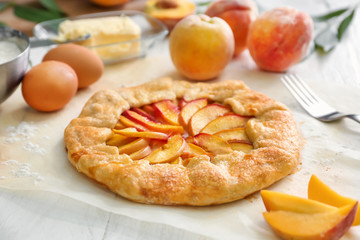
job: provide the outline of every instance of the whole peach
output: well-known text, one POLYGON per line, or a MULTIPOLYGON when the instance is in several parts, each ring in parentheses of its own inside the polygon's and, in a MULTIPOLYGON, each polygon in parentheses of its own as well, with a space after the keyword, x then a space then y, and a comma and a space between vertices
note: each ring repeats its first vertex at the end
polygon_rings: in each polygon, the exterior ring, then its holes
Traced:
POLYGON ((232 58, 234 50, 234 37, 231 29, 225 21, 216 17, 211 18, 206 15, 200 14, 198 15, 191 15, 185 18, 178 23, 170 34, 169 43, 169 48, 172 61, 179 72, 186 77, 193 80, 208 80, 217 77, 232 58))
POLYGON ((313 29, 313 23, 311 17, 305 13, 289 7, 280 7, 264 12, 251 24, 247 41, 247 45, 250 53, 253 59, 260 69, 277 72, 282 72, 287 70, 288 68, 297 63, 306 55, 309 45, 312 39, 313 29))
POLYGON ((219 17, 226 21, 232 29, 235 39, 235 48, 234 55, 238 55, 246 49, 246 41, 250 24, 253 22, 258 14, 258 10, 256 5, 254 1, 250 0, 218 0, 211 3, 207 9, 205 14, 211 17, 219 17))

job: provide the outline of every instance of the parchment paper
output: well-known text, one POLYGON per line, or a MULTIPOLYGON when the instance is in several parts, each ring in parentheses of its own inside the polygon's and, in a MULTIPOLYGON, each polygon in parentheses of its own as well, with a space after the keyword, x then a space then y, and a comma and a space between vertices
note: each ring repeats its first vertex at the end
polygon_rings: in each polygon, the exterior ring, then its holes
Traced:
MULTIPOLYGON (((29 108, 22 98, 20 89, 0 106, 0 187, 12 189, 52 191, 82 201, 107 211, 132 217, 140 220, 167 224, 213 238, 225 239, 277 239, 263 218, 262 214, 265 210, 259 192, 246 199, 218 206, 204 207, 176 207, 147 205, 134 203, 117 196, 103 187, 79 173, 68 163, 63 138, 63 132, 70 120, 78 116, 84 104, 93 93, 101 89, 136 85, 163 76, 170 76, 176 79, 183 79, 175 70, 168 55, 164 54, 108 66, 102 78, 88 89, 81 90, 64 109, 53 113, 40 113, 29 108), (23 136, 20 130, 27 131, 23 136)), ((307 196, 307 185, 311 174, 315 174, 341 194, 360 200, 359 184, 360 180, 360 125, 350 120, 344 120, 334 123, 322 123, 308 116, 280 82, 281 74, 275 74, 258 71, 247 53, 231 62, 218 79, 242 79, 248 86, 286 104, 293 111, 304 141, 302 153, 302 164, 296 172, 270 187, 269 189, 303 197, 307 196)), ((360 104, 358 103, 359 89, 328 84, 324 86, 316 81, 321 71, 310 71, 311 66, 316 66, 316 59, 310 59, 293 69, 303 75, 314 90, 330 103, 345 112, 360 113, 360 104)), ((353 227, 343 239, 360 239, 360 227, 353 227)), ((47 49, 42 49, 31 52, 32 64, 37 64, 47 49)))

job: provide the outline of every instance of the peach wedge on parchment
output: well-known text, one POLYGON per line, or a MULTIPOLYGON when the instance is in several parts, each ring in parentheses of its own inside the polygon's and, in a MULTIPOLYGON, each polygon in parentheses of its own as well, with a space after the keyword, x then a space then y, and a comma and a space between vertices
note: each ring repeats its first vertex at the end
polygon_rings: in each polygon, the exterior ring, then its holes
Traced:
MULTIPOLYGON (((346 197, 342 196, 333 190, 319 179, 316 175, 312 175, 309 182, 308 187, 308 198, 314 200, 330 205, 336 207, 342 207, 351 204, 355 204, 356 200, 346 197)), ((360 225, 360 206, 358 206, 358 207, 355 219, 352 225, 355 226, 360 225)))
POLYGON ((302 198, 285 194, 266 190, 262 190, 261 193, 262 198, 267 211, 263 213, 265 219, 272 229, 276 233, 283 239, 296 239, 319 240, 338 239, 348 231, 352 224, 355 218, 358 202, 346 205, 340 208, 337 208, 314 200, 302 198))

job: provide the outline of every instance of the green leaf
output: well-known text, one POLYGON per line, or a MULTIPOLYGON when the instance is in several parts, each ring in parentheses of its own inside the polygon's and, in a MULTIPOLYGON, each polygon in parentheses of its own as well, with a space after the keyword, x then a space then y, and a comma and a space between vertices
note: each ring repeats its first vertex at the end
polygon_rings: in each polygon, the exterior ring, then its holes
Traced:
POLYGON ((330 28, 327 28, 316 36, 314 42, 316 51, 317 50, 319 50, 325 53, 327 53, 334 49, 336 45, 337 45, 339 41, 337 37, 337 31, 335 31, 333 27, 328 27, 330 28))
POLYGON ((0 26, 6 26, 8 25, 4 22, 0 22, 0 26))
POLYGON ((54 1, 56 0, 39 0, 39 1, 42 5, 43 6, 49 10, 56 12, 63 13, 63 12, 56 2, 54 1))
POLYGON ((6 3, 0 3, 0 12, 6 9, 7 7, 11 5, 9 2, 4 2, 6 3))
POLYGON ((204 2, 196 3, 197 6, 202 7, 200 6, 205 6, 209 5, 212 1, 206 1, 208 2, 204 2))
POLYGON ((14 7, 14 14, 18 17, 34 22, 38 23, 44 21, 60 18, 64 16, 62 13, 51 11, 44 10, 26 6, 16 5, 14 7))
POLYGON ((338 28, 337 36, 338 40, 341 40, 342 37, 345 32, 349 26, 354 16, 355 10, 355 8, 340 24, 338 28))
POLYGON ((316 16, 312 17, 314 21, 319 21, 317 22, 325 21, 330 19, 341 15, 350 9, 346 8, 343 8, 345 9, 341 9, 325 14, 320 16, 316 16))

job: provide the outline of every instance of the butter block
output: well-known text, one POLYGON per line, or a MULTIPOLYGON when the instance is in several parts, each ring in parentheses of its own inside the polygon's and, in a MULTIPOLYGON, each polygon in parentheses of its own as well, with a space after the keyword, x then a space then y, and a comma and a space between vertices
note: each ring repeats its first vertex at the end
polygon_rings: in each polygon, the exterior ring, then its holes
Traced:
POLYGON ((140 39, 141 31, 139 26, 127 16, 111 16, 113 17, 94 18, 74 20, 66 20, 59 25, 59 39, 64 40, 73 40, 87 34, 91 34, 91 38, 78 43, 84 46, 88 47, 94 51, 104 60, 109 60, 138 54, 140 51, 140 41, 135 41, 140 39))

